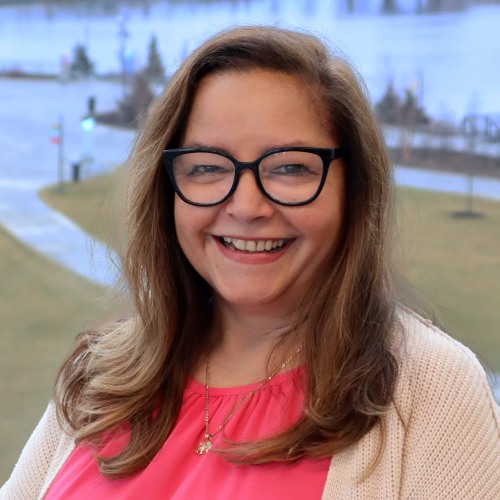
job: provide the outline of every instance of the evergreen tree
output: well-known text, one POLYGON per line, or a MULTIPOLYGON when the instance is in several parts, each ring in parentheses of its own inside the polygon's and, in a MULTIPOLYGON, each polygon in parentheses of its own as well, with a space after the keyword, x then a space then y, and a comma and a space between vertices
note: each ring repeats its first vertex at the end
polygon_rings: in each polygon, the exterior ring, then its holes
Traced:
POLYGON ((403 125, 411 127, 428 124, 430 120, 425 111, 419 104, 415 93, 410 89, 406 90, 403 102, 391 83, 389 83, 386 91, 383 97, 375 106, 376 112, 380 120, 384 123, 396 125, 403 125))
POLYGON ((387 14, 392 14, 397 13, 397 5, 396 0, 383 0, 382 3, 382 13, 387 14))
POLYGON ((70 70, 72 77, 90 76, 94 71, 94 65, 90 60, 87 53, 85 45, 80 44, 75 47, 73 60, 71 63, 70 70))
POLYGON ((415 126, 427 124, 430 122, 429 118, 423 109, 418 103, 418 100, 413 91, 407 88, 405 95, 405 99, 401 107, 401 113, 403 124, 410 126, 415 126))
POLYGON ((390 124, 399 124, 401 120, 401 102, 399 97, 394 88, 393 84, 389 82, 385 93, 381 100, 375 105, 376 113, 382 122, 390 124))
POLYGON ((132 81, 131 90, 118 104, 120 117, 122 121, 128 124, 137 124, 141 122, 146 115, 148 107, 154 98, 154 94, 150 86, 148 78, 144 71, 135 74, 132 81))
POLYGON ((150 41, 148 51, 148 62, 146 68, 146 74, 149 79, 153 81, 162 82, 165 80, 165 71, 158 48, 157 39, 155 35, 153 35, 150 41))

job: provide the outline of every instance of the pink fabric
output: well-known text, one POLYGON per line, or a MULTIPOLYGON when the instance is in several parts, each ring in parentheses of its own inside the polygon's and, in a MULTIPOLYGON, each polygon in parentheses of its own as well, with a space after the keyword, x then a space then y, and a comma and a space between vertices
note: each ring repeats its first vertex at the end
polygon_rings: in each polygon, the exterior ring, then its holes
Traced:
MULTIPOLYGON (((257 466, 239 466, 229 463, 216 454, 210 452, 201 456, 194 452, 204 435, 204 386, 191 379, 186 388, 178 423, 160 451, 147 468, 129 478, 117 480, 108 479, 100 474, 89 449, 82 445, 77 447, 59 473, 46 496, 47 500, 79 500, 90 497, 94 500, 157 499, 187 499, 204 497, 212 499, 264 500, 281 498, 294 499, 320 499, 325 483, 330 459, 315 460, 305 459, 290 465, 276 463, 257 466)), ((214 437, 214 447, 223 447, 225 438, 233 440, 251 440, 268 436, 290 426, 298 418, 303 402, 301 382, 305 372, 301 367, 274 377, 270 383, 256 393, 235 415, 223 430, 214 437)), ((241 387, 209 389, 210 431, 216 429, 244 395, 258 384, 253 384, 241 387)), ((123 446, 124 438, 112 440, 101 452, 106 455, 123 446)))

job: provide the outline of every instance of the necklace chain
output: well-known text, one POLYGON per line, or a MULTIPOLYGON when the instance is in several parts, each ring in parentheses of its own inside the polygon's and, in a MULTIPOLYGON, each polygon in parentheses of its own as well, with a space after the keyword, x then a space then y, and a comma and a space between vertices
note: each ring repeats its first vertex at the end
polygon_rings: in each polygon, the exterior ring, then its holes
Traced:
POLYGON ((200 442, 195 451, 200 455, 207 453, 212 447, 212 440, 215 435, 225 427, 234 416, 249 400, 252 396, 270 382, 272 378, 285 368, 300 351, 303 348, 300 347, 266 378, 244 396, 236 407, 227 415, 219 426, 215 430, 210 433, 209 430, 209 390, 210 362, 208 357, 206 358, 205 377, 205 397, 204 414, 205 432, 203 441, 200 442))

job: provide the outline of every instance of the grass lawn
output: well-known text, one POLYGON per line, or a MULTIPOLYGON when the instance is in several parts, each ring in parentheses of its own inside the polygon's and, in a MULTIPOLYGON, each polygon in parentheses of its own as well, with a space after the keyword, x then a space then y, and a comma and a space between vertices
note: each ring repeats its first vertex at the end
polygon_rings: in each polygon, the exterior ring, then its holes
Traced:
MULTIPOLYGON (((485 217, 474 219, 452 217, 453 212, 464 210, 466 206, 465 198, 459 196, 405 188, 398 188, 398 214, 406 275, 414 286, 432 306, 441 322, 449 332, 473 349, 496 373, 500 371, 500 203, 482 199, 475 200, 474 210, 482 212, 485 217)), ((64 212, 86 230, 100 237, 104 236, 101 227, 96 224, 96 207, 102 210, 104 198, 110 193, 110 178, 105 176, 82 183, 69 185, 64 195, 58 194, 56 190, 47 187, 41 194, 42 198, 55 208, 64 212)))
POLYGON ((23 446, 50 399, 54 379, 59 366, 69 349, 77 332, 92 325, 88 319, 95 320, 101 313, 96 301, 102 294, 103 290, 24 247, 0 228, 0 274, 1 278, 0 295, 0 315, 2 322, 0 341, 0 450, 0 486, 8 476, 23 446))
MULTIPOLYGON (((2 332, 0 336, 0 406, 0 484, 6 479, 23 445, 50 398, 53 381, 59 365, 72 344, 75 334, 105 315, 97 302, 103 290, 27 249, 0 229, 0 275, 2 279, 0 290, 0 316, 2 320, 2 332)), ((500 374, 500 203, 477 199, 474 208, 485 216, 475 219, 454 218, 451 213, 465 209, 463 197, 403 188, 398 191, 399 203, 400 241, 405 257, 404 267, 411 282, 431 304, 447 330, 460 340, 471 347, 490 368, 500 374)), ((44 200, 73 219, 87 231, 102 239, 105 233, 100 220, 105 207, 103 200, 111 194, 110 177, 100 177, 79 184, 67 185, 63 195, 49 186, 40 194, 44 200)))
POLYGON ((112 177, 108 175, 103 175, 78 183, 68 183, 64 185, 64 191, 61 193, 59 186, 49 186, 40 191, 39 195, 43 201, 57 210, 65 214, 86 231, 99 240, 104 241, 106 233, 105 222, 109 215, 110 206, 109 199, 114 197, 114 192, 111 181, 112 177))
POLYGON ((482 218, 456 218, 452 213, 466 210, 466 202, 464 197, 433 192, 400 188, 398 192, 400 201, 400 221, 403 248, 406 256, 405 268, 408 279, 432 306, 445 329, 468 346, 495 372, 500 373, 500 202, 477 198, 473 210, 482 213, 482 218))

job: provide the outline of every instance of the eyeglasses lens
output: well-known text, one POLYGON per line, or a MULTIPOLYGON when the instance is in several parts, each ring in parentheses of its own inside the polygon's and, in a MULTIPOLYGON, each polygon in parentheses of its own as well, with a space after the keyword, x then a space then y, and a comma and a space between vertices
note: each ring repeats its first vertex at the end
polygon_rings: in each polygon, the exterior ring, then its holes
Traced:
POLYGON ((313 153, 298 151, 286 151, 273 154, 266 157, 262 160, 259 166, 259 175, 263 186, 268 195, 275 200, 285 203, 300 203, 308 200, 315 195, 320 185, 323 171, 323 161, 319 156, 313 153))
POLYGON ((204 152, 194 152, 180 155, 175 158, 173 166, 173 170, 177 186, 186 199, 196 203, 209 204, 215 203, 223 199, 231 189, 233 183, 235 172, 234 164, 229 159, 217 154, 204 152))

